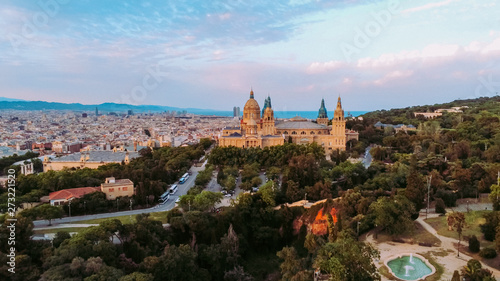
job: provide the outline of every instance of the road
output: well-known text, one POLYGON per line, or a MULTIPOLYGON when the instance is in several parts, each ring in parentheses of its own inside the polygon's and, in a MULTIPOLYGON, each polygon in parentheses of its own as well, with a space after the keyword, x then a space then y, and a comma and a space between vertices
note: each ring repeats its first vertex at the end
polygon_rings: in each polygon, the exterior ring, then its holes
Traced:
MULTIPOLYGON (((160 204, 150 208, 144 209, 131 210, 123 211, 82 216, 65 217, 60 219, 56 219, 52 220, 52 225, 56 225, 65 223, 78 222, 78 221, 95 219, 110 218, 120 216, 135 215, 145 213, 164 212, 173 209, 175 206, 175 202, 178 197, 186 194, 189 189, 194 186, 194 182, 197 175, 199 171, 204 170, 206 162, 200 167, 191 167, 190 170, 192 174, 187 181, 183 184, 176 183, 178 186, 178 191, 174 195, 170 196, 170 198, 165 204, 161 205, 160 204)), ((33 222, 35 229, 38 228, 48 226, 48 220, 37 220, 33 222)))
POLYGON ((371 165, 372 159, 372 155, 371 157, 370 151, 372 147, 370 146, 368 146, 365 150, 365 154, 363 159, 362 162, 365 168, 367 168, 371 165))

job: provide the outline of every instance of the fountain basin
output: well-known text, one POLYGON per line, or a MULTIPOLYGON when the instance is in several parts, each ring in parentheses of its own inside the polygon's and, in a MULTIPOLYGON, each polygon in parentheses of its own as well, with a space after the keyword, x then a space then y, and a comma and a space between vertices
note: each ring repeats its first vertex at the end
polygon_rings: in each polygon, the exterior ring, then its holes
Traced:
POLYGON ((402 280, 422 280, 431 275, 435 273, 435 269, 423 256, 416 254, 409 254, 399 254, 401 255, 391 257, 385 261, 385 264, 391 273, 393 275, 398 278, 402 280))

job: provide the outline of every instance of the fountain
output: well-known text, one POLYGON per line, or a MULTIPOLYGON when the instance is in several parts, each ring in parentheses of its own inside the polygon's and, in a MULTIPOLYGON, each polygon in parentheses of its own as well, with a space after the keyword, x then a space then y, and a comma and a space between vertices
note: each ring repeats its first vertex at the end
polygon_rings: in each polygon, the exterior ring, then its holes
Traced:
POLYGON ((422 280, 426 278, 426 277, 435 273, 435 268, 423 257, 417 254, 411 254, 404 254, 397 256, 392 257, 386 260, 385 264, 389 269, 392 274, 396 277, 402 280, 422 280))
POLYGON ((407 265, 405 267, 404 265, 405 271, 405 275, 406 277, 410 276, 409 274, 409 270, 413 270, 415 269, 411 266, 407 265))

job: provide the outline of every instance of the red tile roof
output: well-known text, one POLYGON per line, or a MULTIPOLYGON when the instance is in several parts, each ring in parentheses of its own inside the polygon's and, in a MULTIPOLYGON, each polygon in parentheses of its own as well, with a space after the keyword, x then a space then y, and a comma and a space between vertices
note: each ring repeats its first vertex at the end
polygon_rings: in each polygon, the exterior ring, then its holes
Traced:
POLYGON ((79 198, 86 194, 91 193, 98 191, 100 191, 100 188, 96 187, 80 187, 82 188, 78 188, 66 189, 50 193, 49 196, 50 200, 59 200, 63 199, 68 200, 72 198, 79 198))

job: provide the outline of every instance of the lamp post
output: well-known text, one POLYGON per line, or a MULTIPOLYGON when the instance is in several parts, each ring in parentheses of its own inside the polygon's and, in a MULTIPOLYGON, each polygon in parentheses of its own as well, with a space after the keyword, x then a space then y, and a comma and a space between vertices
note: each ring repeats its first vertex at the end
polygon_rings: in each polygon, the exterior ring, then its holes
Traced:
POLYGON ((71 199, 69 202, 69 217, 71 217, 71 199))
POLYGON ((359 229, 360 223, 358 220, 357 225, 357 235, 359 238, 359 229))
POLYGON ((118 202, 119 204, 118 198, 116 198, 116 199, 117 213, 119 211, 119 207, 118 202))
POLYGON ((148 196, 146 196, 147 209, 148 208, 149 208, 148 200, 148 196))
POLYGON ((132 210, 132 206, 133 202, 131 198, 130 200, 130 210, 132 210))
POLYGON ((84 211, 85 215, 87 215, 86 212, 86 201, 84 201, 84 211))

